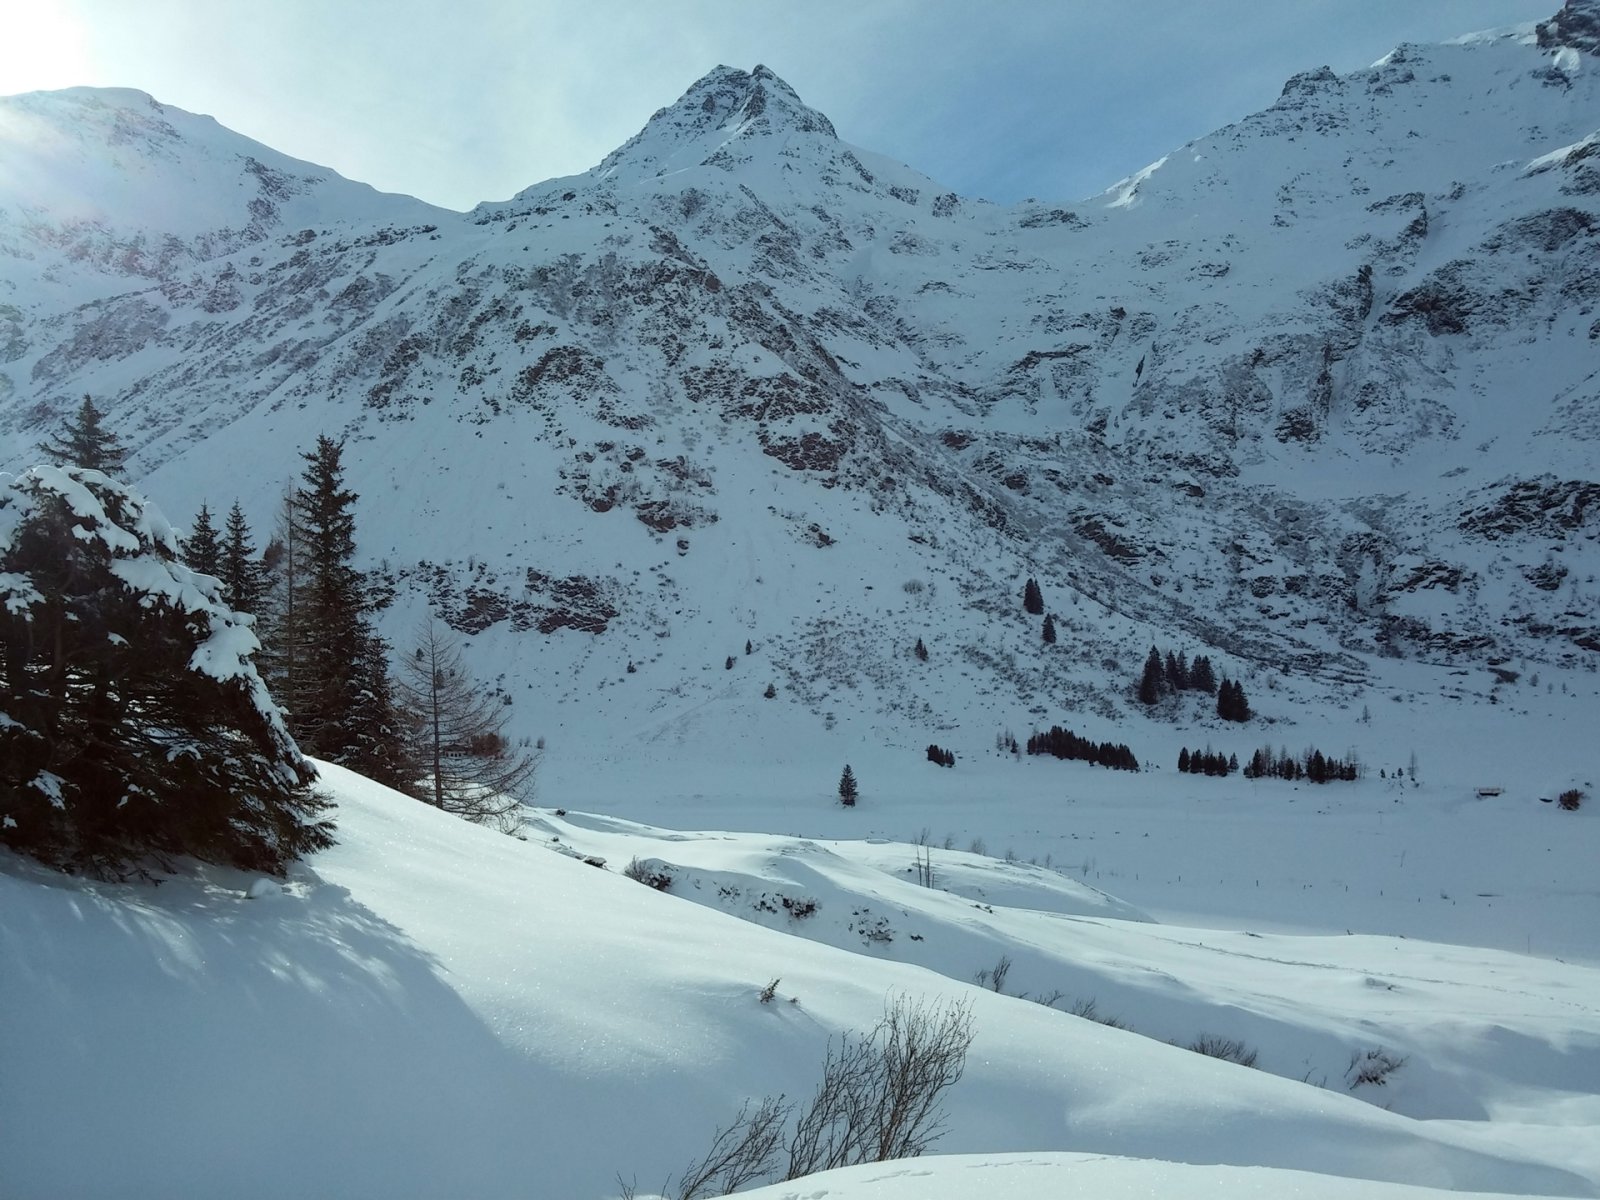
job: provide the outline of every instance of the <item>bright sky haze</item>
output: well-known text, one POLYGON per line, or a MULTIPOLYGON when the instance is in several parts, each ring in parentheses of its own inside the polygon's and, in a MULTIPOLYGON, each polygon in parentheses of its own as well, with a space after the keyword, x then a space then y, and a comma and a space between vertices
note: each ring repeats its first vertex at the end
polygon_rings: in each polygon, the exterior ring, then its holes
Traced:
POLYGON ((1561 0, 869 0, 681 0, 206 0, 7 0, 0 46, 0 94, 83 85, 137 87, 167 104, 205 114, 286 154, 333 168, 351 178, 459 210, 592 166, 718 63, 748 69, 763 62, 833 121, 843 139, 902 161, 963 194, 1008 203, 1027 197, 1069 201, 1092 195, 1179 145, 1271 103, 1290 74, 1326 64, 1341 72, 1366 66, 1403 41, 1428 41, 1550 17, 1561 0))

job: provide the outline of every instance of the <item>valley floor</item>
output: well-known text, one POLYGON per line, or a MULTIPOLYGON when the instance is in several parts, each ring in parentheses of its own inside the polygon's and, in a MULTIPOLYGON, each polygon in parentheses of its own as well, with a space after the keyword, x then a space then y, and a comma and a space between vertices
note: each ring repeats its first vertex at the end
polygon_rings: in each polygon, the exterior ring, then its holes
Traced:
POLYGON ((810 1094, 830 1038, 872 1026, 892 994, 969 1002, 977 1035, 935 1156, 809 1180, 805 1194, 843 1198, 1177 1194, 1416 1197, 1420 1188, 1536 1195, 1600 1195, 1600 925, 1596 892, 1597 805, 1567 814, 1529 794, 1483 799, 1459 785, 1250 783, 973 754, 951 770, 886 754, 856 760, 862 802, 846 811, 829 792, 839 764, 695 767, 694 755, 657 754, 648 768, 619 758, 548 759, 542 797, 523 842, 466 825, 331 766, 323 774, 340 807, 340 843, 273 887, 207 868, 149 887, 55 877, 9 857, 0 866, 0 1191, 9 1197, 103 1196, 254 1195, 611 1197, 636 1176, 644 1196, 702 1151, 748 1096, 810 1094), (1255 1071, 1186 1049, 1203 1036, 1258 1053, 1255 1071), (622 876, 632 862, 671 883, 661 892, 622 876))

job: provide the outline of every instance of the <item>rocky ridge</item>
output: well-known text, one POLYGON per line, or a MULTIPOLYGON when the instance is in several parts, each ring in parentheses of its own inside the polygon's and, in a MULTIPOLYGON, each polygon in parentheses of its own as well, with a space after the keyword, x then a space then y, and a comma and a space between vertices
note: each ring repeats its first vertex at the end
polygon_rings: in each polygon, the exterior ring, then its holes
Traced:
POLYGON ((769 70, 715 69, 594 169, 458 215, 370 191, 133 93, 77 91, 0 101, 75 147, 72 155, 0 144, 0 179, 48 181, 0 192, 0 468, 22 465, 33 442, 87 390, 136 447, 135 470, 175 514, 239 497, 264 524, 301 447, 321 430, 346 435, 366 551, 395 589, 388 630, 400 641, 427 604, 465 631, 541 728, 576 700, 668 735, 747 703, 767 681, 826 723, 858 716, 909 731, 1075 708, 1111 725, 1132 706, 1125 684, 1151 641, 1209 647, 1253 682, 1284 676, 1327 695, 1359 691, 1376 655, 1483 665, 1514 658, 1584 665, 1600 651, 1595 444, 1600 435, 1600 90, 1591 3, 1533 28, 1396 51, 1365 72, 1298 74, 1271 108, 1195 142, 1086 202, 1003 208, 957 196, 910 169, 850 145, 769 70), (1044 582, 1061 640, 1046 651, 1017 603, 1025 576, 1044 582), (907 653, 919 636, 936 652, 930 668, 907 653), (172 191, 158 218, 140 197, 172 191), (67 158, 96 164, 86 183, 67 158))

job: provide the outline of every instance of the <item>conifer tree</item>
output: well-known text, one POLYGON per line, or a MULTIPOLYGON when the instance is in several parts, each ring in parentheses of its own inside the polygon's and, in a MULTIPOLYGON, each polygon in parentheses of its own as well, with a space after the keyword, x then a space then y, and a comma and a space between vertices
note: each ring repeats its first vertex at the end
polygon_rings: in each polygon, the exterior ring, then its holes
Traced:
POLYGON ((1189 668, 1188 676, 1190 689, 1212 694, 1217 690, 1217 684, 1209 656, 1197 656, 1189 668))
POLYGON ((89 469, 40 467, 0 484, 0 842, 56 865, 114 875, 148 855, 186 855, 252 870, 279 871, 293 858, 332 843, 325 804, 309 790, 315 774, 288 734, 250 659, 257 645, 246 619, 221 604, 212 581, 195 582, 178 564, 178 546, 165 521, 141 495, 89 469))
POLYGON ((1042 643, 1048 645, 1055 644, 1057 640, 1057 633, 1052 614, 1046 614, 1042 629, 1042 643))
POLYGON ((918 660, 926 662, 929 656, 928 651, 922 639, 919 637, 916 642, 914 649, 914 653, 918 660))
POLYGON ((344 721, 349 731, 348 749, 342 765, 396 790, 415 794, 422 771, 412 740, 413 715, 400 703, 389 667, 389 644, 364 625, 364 634, 348 666, 354 683, 353 704, 344 721))
POLYGON ((1251 712, 1241 683, 1224 677, 1218 690, 1216 710, 1218 715, 1224 719, 1237 722, 1244 722, 1250 720, 1251 712))
POLYGON ((263 565, 258 558, 251 533, 239 503, 235 500, 226 519, 218 576, 223 584, 223 599, 234 611, 258 613, 266 584, 263 565))
POLYGON ((278 624, 287 661, 287 703, 292 729, 304 752, 358 769, 389 782, 403 781, 408 768, 404 737, 398 734, 384 645, 372 630, 368 616, 370 604, 364 575, 355 567, 355 493, 345 486, 341 444, 322 435, 312 450, 302 454, 307 466, 290 500, 285 565, 288 576, 288 608, 278 624))
POLYGON ((1026 582, 1024 592, 1024 611, 1032 615, 1042 615, 1044 611, 1044 603, 1040 586, 1035 578, 1029 577, 1026 582))
POLYGON ((1138 692, 1139 701, 1148 706, 1153 706, 1160 700, 1164 676, 1164 665, 1160 654, 1156 647, 1152 646, 1146 659, 1138 692))
POLYGON ((851 807, 856 805, 858 797, 858 785, 850 765, 846 763, 839 781, 838 790, 839 799, 844 806, 851 807))
POLYGON ((1189 773, 1191 770, 1191 757, 1187 748, 1181 748, 1177 766, 1180 773, 1189 773))
POLYGON ((66 419, 55 441, 40 442, 38 449, 57 465, 79 467, 100 471, 115 478, 123 471, 127 451, 120 439, 105 426, 103 413, 86 393, 75 417, 66 419))
POLYGON ((407 735, 423 786, 420 797, 435 806, 478 823, 512 831, 522 823, 522 805, 531 799, 539 755, 514 749, 505 735, 508 708, 471 679, 458 637, 429 620, 419 627, 410 650, 401 660, 401 678, 411 720, 407 735))
POLYGON ((202 574, 215 577, 220 576, 221 550, 217 532, 214 526, 207 506, 202 504, 189 533, 182 541, 183 562, 190 569, 202 574))

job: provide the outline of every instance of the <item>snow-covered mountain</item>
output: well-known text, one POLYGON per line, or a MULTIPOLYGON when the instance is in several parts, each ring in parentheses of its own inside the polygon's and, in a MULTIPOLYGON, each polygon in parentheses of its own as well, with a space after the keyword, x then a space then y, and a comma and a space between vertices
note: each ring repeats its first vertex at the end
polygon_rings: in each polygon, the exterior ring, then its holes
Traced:
POLYGON ((1298 74, 1271 108, 1181 148, 1095 198, 1003 208, 956 195, 911 169, 850 145, 771 71, 716 68, 594 169, 461 214, 374 192, 133 92, 83 90, 0 99, 0 462, 12 469, 87 391, 133 447, 142 486, 176 515, 239 500, 263 532, 302 449, 321 431, 345 437, 363 552, 395 592, 385 628, 400 643, 427 606, 473 636, 475 658, 517 703, 521 731, 590 730, 687 741, 782 736, 798 710, 911 745, 960 726, 981 743, 1001 727, 1049 718, 1107 737, 1135 706, 1128 687, 1150 643, 1209 653, 1283 721, 1308 697, 1359 700, 1384 657, 1482 669, 1512 660, 1581 667, 1600 661, 1600 9, 1579 0, 1549 23, 1398 50, 1364 72, 1298 74), (1018 601, 1027 576, 1040 579, 1059 639, 1048 647, 1018 601))

